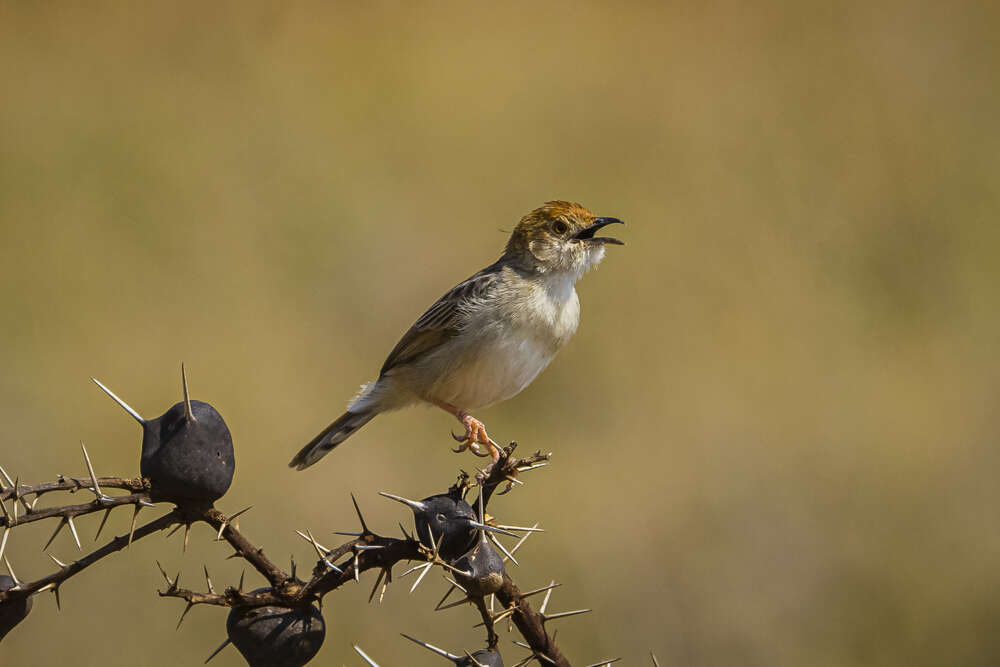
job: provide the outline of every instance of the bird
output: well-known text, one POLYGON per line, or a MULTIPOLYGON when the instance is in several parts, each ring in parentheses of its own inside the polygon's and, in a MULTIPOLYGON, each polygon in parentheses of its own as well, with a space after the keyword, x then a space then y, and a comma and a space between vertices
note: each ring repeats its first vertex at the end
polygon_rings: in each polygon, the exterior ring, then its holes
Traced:
POLYGON ((584 273, 602 261, 607 245, 625 245, 620 239, 595 235, 601 228, 624 221, 611 217, 599 217, 579 204, 560 200, 550 201, 523 216, 513 230, 499 259, 449 290, 426 310, 400 339, 385 360, 375 381, 365 384, 348 405, 346 412, 324 429, 294 456, 288 466, 301 470, 311 466, 379 414, 418 404, 430 404, 451 413, 464 427, 464 435, 451 434, 461 444, 455 452, 468 451, 498 461, 499 450, 480 421, 471 416, 470 412, 511 398, 528 386, 578 330, 580 304, 575 285, 584 273))

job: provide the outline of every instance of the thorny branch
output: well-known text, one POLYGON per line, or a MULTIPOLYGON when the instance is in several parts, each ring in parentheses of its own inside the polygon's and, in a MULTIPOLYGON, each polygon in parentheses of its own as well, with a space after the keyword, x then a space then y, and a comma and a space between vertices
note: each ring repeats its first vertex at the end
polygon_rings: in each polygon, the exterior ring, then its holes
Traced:
MULTIPOLYGON (((265 556, 261 547, 257 547, 246 538, 239 531, 232 523, 234 517, 228 517, 221 512, 213 508, 208 508, 194 518, 208 524, 218 531, 218 535, 229 543, 234 549, 236 554, 248 562, 276 588, 282 588, 292 582, 292 578, 272 562, 265 556)), ((236 514, 243 514, 244 510, 236 514)))
MULTIPOLYGON (((181 598, 188 603, 184 613, 193 605, 202 604, 234 607, 276 605, 292 607, 318 601, 326 594, 350 581, 357 580, 360 573, 372 569, 380 569, 383 575, 390 576, 393 566, 404 561, 419 561, 428 559, 427 549, 417 540, 409 536, 402 539, 377 535, 369 530, 361 517, 363 531, 356 538, 331 549, 322 546, 309 536, 319 556, 310 579, 304 582, 286 574, 268 561, 265 567, 252 563, 272 583, 272 587, 258 592, 243 592, 242 586, 215 593, 213 589, 206 593, 178 587, 177 582, 164 575, 169 588, 160 592, 161 596, 181 598)), ((527 599, 508 575, 496 597, 508 611, 493 617, 481 601, 477 604, 488 631, 488 644, 495 647, 498 639, 493 628, 494 620, 509 615, 529 646, 545 663, 565 667, 570 665, 546 630, 546 621, 569 614, 547 616, 533 610, 527 599)), ((551 455, 538 452, 521 460, 512 457, 514 445, 505 449, 500 462, 477 476, 486 503, 497 487, 515 477, 517 473, 545 465, 551 455)), ((247 555, 263 559, 262 551, 254 547, 230 525, 222 534, 244 559, 247 555)), ((209 509, 201 519, 218 528, 221 513, 209 509)), ((376 589, 382 580, 381 574, 376 589)))
POLYGON ((21 583, 9 590, 0 592, 0 602, 15 597, 25 597, 32 594, 49 590, 55 591, 58 602, 58 588, 61 583, 103 558, 116 552, 128 546, 132 542, 164 529, 177 521, 177 512, 175 510, 138 528, 127 535, 116 537, 104 546, 79 559, 66 564, 62 564, 56 561, 59 568, 56 572, 40 579, 27 583, 21 583))
POLYGON ((507 608, 516 610, 510 617, 532 650, 537 654, 546 656, 551 664, 561 667, 569 667, 570 664, 556 645, 553 638, 548 635, 545 627, 546 617, 532 609, 527 600, 509 576, 505 576, 502 588, 497 593, 498 600, 507 608))
POLYGON ((150 505, 148 481, 141 478, 95 477, 88 479, 59 477, 56 481, 30 485, 24 485, 10 479, 6 471, 0 468, 0 515, 0 526, 11 528, 17 525, 53 517, 74 517, 128 504, 139 504, 150 505), (95 501, 85 504, 36 509, 39 498, 48 493, 59 491, 74 493, 81 490, 86 490, 96 493, 95 501), (110 488, 132 491, 130 495, 113 498, 105 495, 101 490, 110 488), (13 498, 9 508, 6 502, 13 498))
MULTIPOLYGON (((27 485, 21 484, 17 486, 17 497, 21 498, 31 495, 39 496, 54 491, 66 491, 73 492, 81 490, 92 490, 92 480, 80 478, 70 478, 60 475, 56 482, 47 482, 34 485, 27 485)), ((97 479, 100 488, 111 488, 136 492, 149 491, 149 481, 141 478, 99 477, 97 479)), ((9 480, 7 489, 0 481, 0 499, 5 500, 15 497, 15 487, 9 480)), ((9 479, 5 472, 0 467, 0 474, 9 479)))
POLYGON ((13 515, 0 519, 0 525, 11 527, 49 518, 58 517, 68 519, 124 505, 133 505, 144 503, 151 505, 148 493, 136 493, 123 496, 109 498, 101 502, 95 501, 84 504, 34 509, 34 507, 25 514, 17 516, 16 520, 12 519, 13 515))
MULTIPOLYGON (((211 508, 197 513, 190 513, 185 517, 187 521, 203 521, 218 529, 225 526, 220 535, 232 545, 238 555, 246 560, 271 583, 272 589, 253 594, 243 594, 232 588, 214 597, 175 587, 162 595, 182 598, 190 602, 194 597, 200 597, 201 603, 231 606, 263 606, 276 604, 294 606, 320 600, 324 595, 357 578, 362 572, 375 568, 390 570, 398 562, 425 560, 420 541, 408 536, 403 539, 381 536, 366 529, 354 539, 329 550, 316 542, 317 550, 322 553, 313 570, 313 575, 308 581, 302 582, 290 576, 266 558, 262 549, 253 545, 217 510, 211 508), (344 557, 349 557, 349 561, 337 565, 344 557)), ((493 490, 520 470, 533 469, 549 459, 550 455, 538 452, 523 459, 510 458, 515 446, 513 442, 497 466, 483 474, 484 506, 493 490)))
MULTIPOLYGON (((322 597, 353 580, 357 582, 361 573, 374 568, 380 571, 371 599, 392 580, 392 567, 403 561, 420 561, 449 568, 436 551, 405 532, 403 539, 379 535, 370 530, 355 503, 363 529, 354 538, 333 548, 322 547, 311 534, 307 537, 319 557, 308 580, 297 579, 294 566, 288 574, 265 556, 263 549, 246 538, 232 522, 247 509, 228 516, 213 507, 179 505, 166 514, 136 528, 135 521, 141 507, 151 506, 149 481, 141 478, 97 477, 85 452, 90 478, 67 478, 60 475, 56 481, 30 485, 20 484, 0 468, 0 526, 5 529, 0 548, 0 558, 10 530, 19 525, 54 517, 60 520, 52 539, 67 525, 80 545, 73 518, 105 510, 104 523, 113 508, 129 504, 134 507, 133 520, 129 534, 116 537, 102 547, 66 564, 50 556, 60 569, 33 582, 18 582, 14 587, 0 593, 0 602, 52 590, 58 603, 61 583, 102 559, 155 532, 176 526, 189 530, 192 523, 203 522, 217 531, 217 540, 225 540, 234 550, 232 556, 246 560, 271 584, 256 592, 244 592, 242 576, 239 585, 217 593, 205 568, 207 593, 179 587, 179 574, 172 579, 160 568, 168 586, 158 594, 187 601, 181 622, 192 606, 201 604, 239 608, 267 606, 299 607, 322 601, 322 597), (90 503, 36 508, 39 497, 54 492, 77 492, 85 489, 96 496, 90 503), (114 497, 106 496, 102 489, 126 490, 130 494, 114 497)), ((546 630, 546 621, 584 611, 547 615, 544 609, 553 585, 524 594, 506 574, 495 598, 504 606, 497 614, 487 608, 484 598, 470 599, 481 614, 491 649, 499 642, 494 626, 501 618, 509 618, 540 662, 563 667, 570 665, 546 630), (540 611, 533 610, 526 597, 544 591, 548 593, 540 611)), ((498 463, 478 471, 473 481, 464 472, 459 484, 462 495, 478 485, 484 509, 495 492, 502 494, 523 483, 517 474, 547 465, 550 455, 537 452, 524 458, 513 457, 516 442, 503 449, 498 463)), ((493 541, 511 560, 514 556, 490 534, 493 541)))

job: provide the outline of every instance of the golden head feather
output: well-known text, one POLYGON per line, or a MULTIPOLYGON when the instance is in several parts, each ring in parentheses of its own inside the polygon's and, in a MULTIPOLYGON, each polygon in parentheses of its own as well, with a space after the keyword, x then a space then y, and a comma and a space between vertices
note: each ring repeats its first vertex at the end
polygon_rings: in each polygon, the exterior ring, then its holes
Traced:
POLYGON ((604 253, 604 244, 624 245, 618 239, 593 236, 597 230, 609 224, 623 222, 615 218, 598 217, 580 204, 566 201, 555 200, 535 209, 523 217, 515 228, 506 246, 505 258, 518 263, 522 268, 545 272, 556 270, 576 271, 581 272, 600 261, 604 253))

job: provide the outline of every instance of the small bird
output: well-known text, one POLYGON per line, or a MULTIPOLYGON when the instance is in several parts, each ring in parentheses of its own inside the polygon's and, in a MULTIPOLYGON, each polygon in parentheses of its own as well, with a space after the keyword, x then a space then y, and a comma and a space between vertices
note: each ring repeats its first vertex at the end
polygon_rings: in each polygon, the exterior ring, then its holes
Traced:
POLYGON ((456 417, 464 427, 464 435, 451 435, 462 444, 457 450, 498 459, 500 452, 483 425, 468 412, 511 398, 531 383, 577 330, 581 310, 574 283, 603 259, 607 244, 624 245, 619 239, 595 236, 595 232, 612 223, 625 224, 617 218, 597 217, 579 204, 552 200, 524 216, 513 231, 499 260, 452 288, 432 305, 400 339, 383 364, 377 380, 363 386, 344 413, 297 453, 288 465, 301 470, 309 467, 380 413, 422 403, 438 406, 456 417))

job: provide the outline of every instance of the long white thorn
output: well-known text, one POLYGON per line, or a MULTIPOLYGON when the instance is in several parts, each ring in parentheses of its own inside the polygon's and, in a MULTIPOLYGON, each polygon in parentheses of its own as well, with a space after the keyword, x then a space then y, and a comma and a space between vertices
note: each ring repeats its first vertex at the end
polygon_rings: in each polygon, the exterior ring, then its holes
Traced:
POLYGON ((370 658, 361 648, 356 645, 353 645, 354 650, 372 667, 379 667, 379 665, 370 658))
POLYGON ((45 554, 57 565, 61 568, 65 568, 66 564, 57 559, 56 557, 51 554, 45 554))
POLYGON ((527 527, 517 526, 498 524, 498 527, 501 528, 513 531, 522 532, 547 532, 543 529, 539 528, 537 523, 532 527, 527 527))
POLYGON ((504 554, 504 555, 516 565, 519 565, 519 563, 513 555, 513 553, 507 550, 503 545, 493 534, 489 534, 489 538, 504 554))
MULTIPOLYGON (((534 531, 530 531, 525 533, 523 537, 508 551, 513 556, 521 547, 534 531)), ((534 525, 537 527, 537 524, 534 525)))
POLYGON ((135 504, 133 514, 131 521, 130 528, 127 545, 129 549, 133 541, 137 520, 138 515, 142 508, 142 504, 135 504))
POLYGON ((77 546, 79 550, 83 550, 81 544, 72 516, 67 516, 67 522, 69 526, 77 546))
POLYGON ((544 616, 546 621, 587 613, 591 612, 591 609, 579 609, 581 610, 577 610, 562 612, 544 616))
POLYGON ((146 420, 135 410, 108 388, 95 378, 91 377, 92 381, 96 384, 117 403, 141 425, 145 424, 146 420))
POLYGON ((182 361, 182 381, 183 393, 185 408, 185 417, 188 422, 196 421, 192 408, 188 388, 185 366, 182 361))
POLYGON ((526 592, 522 592, 521 597, 525 598, 544 592, 550 591, 550 590, 561 586, 562 584, 553 582, 546 586, 539 588, 526 592))
POLYGON ((404 504, 415 510, 422 510, 426 509, 426 504, 421 501, 415 501, 396 495, 381 491, 378 493, 385 497, 404 504))
POLYGON ((520 538, 520 536, 514 533, 510 532, 498 527, 476 521, 468 520, 467 522, 470 526, 493 533, 497 533, 516 538, 520 538))
POLYGON ((9 561, 5 555, 3 558, 3 560, 6 566, 8 572, 10 576, 13 580, 16 586, 20 586, 21 584, 20 580, 18 579, 9 562, 9 561))
POLYGON ((462 656, 458 656, 450 653, 442 649, 408 635, 401 633, 402 636, 415 643, 441 656, 453 661, 462 660, 462 656))
POLYGON ((13 506, 15 522, 17 517, 17 509, 16 505, 19 500, 22 503, 26 511, 31 511, 32 507, 25 499, 21 497, 18 490, 19 488, 19 479, 12 480, 4 469, 0 466, 0 474, 2 474, 8 485, 12 486, 14 499, 13 506))
MULTIPOLYGON (((0 467, 0 475, 2 475, 7 484, 11 486, 11 487, 15 487, 14 482, 6 471, 1 465, 0 467)), ((15 489, 15 496, 16 494, 16 487, 15 489)))
POLYGON ((252 508, 252 506, 248 506, 223 520, 218 531, 216 541, 221 541, 225 528, 233 522, 237 518, 252 508))
POLYGON ((549 586, 544 597, 539 609, 539 614, 545 617, 545 612, 551 596, 552 591, 554 588, 555 581, 552 581, 549 586))
POLYGON ((90 458, 84 443, 81 441, 81 446, 85 459, 86 464, 90 475, 93 487, 92 490, 95 494, 96 497, 99 502, 103 502, 108 499, 101 490, 90 458))

